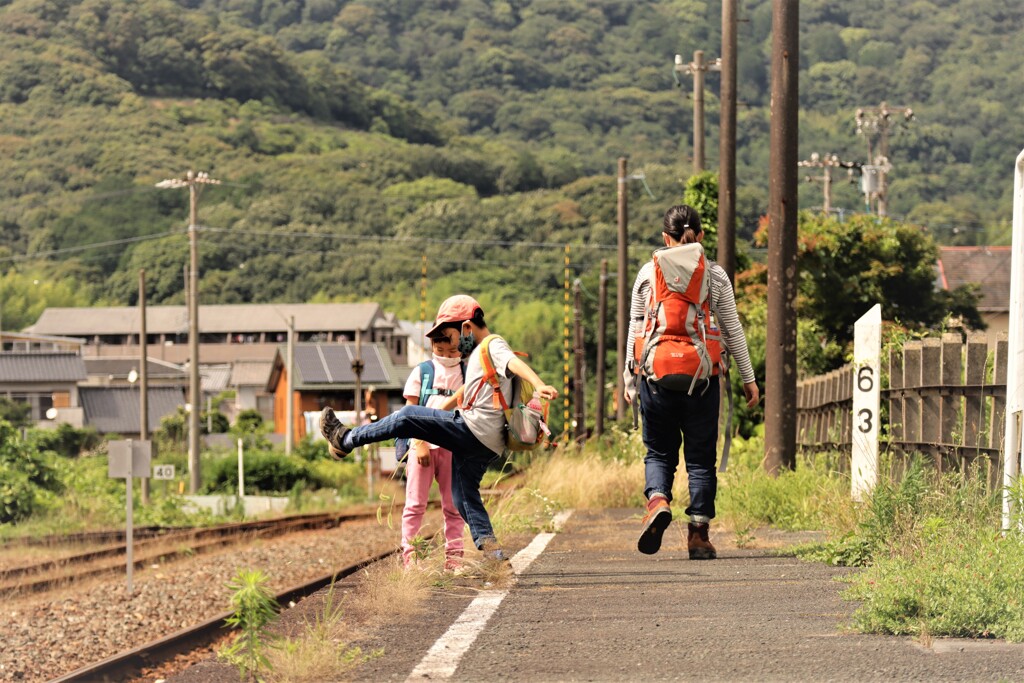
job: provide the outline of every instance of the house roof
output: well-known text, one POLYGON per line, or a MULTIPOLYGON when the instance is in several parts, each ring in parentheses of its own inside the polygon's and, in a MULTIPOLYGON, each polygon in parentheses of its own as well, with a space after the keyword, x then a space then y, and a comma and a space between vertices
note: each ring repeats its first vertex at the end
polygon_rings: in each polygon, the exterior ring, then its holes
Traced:
MULTIPOLYGON (((128 387, 80 387, 79 398, 84 414, 86 424, 95 427, 100 433, 140 433, 140 404, 139 389, 128 387)), ((150 431, 156 431, 160 426, 160 422, 163 417, 175 413, 185 402, 184 388, 176 387, 152 387, 147 390, 148 400, 148 425, 150 431)))
POLYGON ((248 386, 258 386, 262 389, 266 386, 273 367, 273 361, 251 360, 235 361, 232 365, 229 385, 233 387, 248 386))
MULTIPOLYGON (((355 386, 355 376, 351 365, 356 356, 356 344, 352 342, 334 343, 308 343, 296 344, 294 349, 295 371, 293 386, 294 390, 353 390, 355 386)), ((380 343, 362 343, 361 356, 365 367, 360 378, 364 387, 372 385, 381 390, 395 390, 404 388, 406 368, 398 369, 393 363, 385 345, 380 343)), ((267 386, 269 391, 274 391, 281 377, 286 356, 286 347, 279 347, 267 386)))
POLYGON ((228 388, 232 370, 231 364, 218 364, 216 365, 200 365, 201 387, 202 391, 208 393, 218 393, 223 391, 228 388))
MULTIPOLYGON (((382 313, 378 303, 330 303, 326 304, 261 304, 199 305, 200 331, 205 334, 236 333, 287 332, 287 319, 294 316, 296 332, 309 332, 367 330, 371 327, 389 327, 388 323, 381 324, 382 313)), ((139 308, 135 307, 97 307, 93 308, 46 308, 37 322, 25 330, 35 334, 68 335, 87 337, 108 334, 114 335, 137 334, 140 328, 139 308)), ((147 334, 185 334, 188 330, 188 315, 186 306, 148 306, 147 311, 147 334)))
POLYGON ((0 354, 0 382, 78 382, 86 379, 86 368, 80 355, 73 353, 5 352, 0 354))
MULTIPOLYGON (((138 358, 97 357, 84 359, 87 374, 92 376, 111 377, 119 379, 126 378, 132 370, 139 371, 140 363, 138 358)), ((148 358, 146 366, 148 379, 180 379, 185 382, 188 378, 187 373, 183 367, 157 359, 148 358)))
POLYGON ((1004 312, 1009 311, 1011 247, 1007 246, 953 247, 939 247, 938 274, 939 285, 944 289, 951 290, 965 284, 975 284, 979 286, 980 298, 977 309, 982 312, 1004 312))

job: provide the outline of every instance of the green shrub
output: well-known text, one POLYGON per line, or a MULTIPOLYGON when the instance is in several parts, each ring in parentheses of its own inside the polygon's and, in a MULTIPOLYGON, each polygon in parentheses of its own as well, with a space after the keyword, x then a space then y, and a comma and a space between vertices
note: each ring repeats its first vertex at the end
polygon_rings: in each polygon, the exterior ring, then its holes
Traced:
POLYGON ((234 428, 236 432, 244 434, 256 433, 260 431, 264 425, 264 419, 262 415, 258 410, 252 409, 247 409, 242 411, 238 414, 234 428))
POLYGON ((296 443, 294 448, 293 453, 304 460, 310 462, 331 457, 329 453, 326 440, 322 439, 314 440, 310 435, 306 435, 303 439, 296 443))
POLYGON ((9 463, 0 461, 0 524, 17 522, 29 516, 36 509, 36 488, 31 483, 27 474, 17 469, 9 463))
POLYGON ((28 517, 35 511, 41 494, 45 492, 60 492, 64 487, 55 469, 46 461, 45 457, 22 440, 17 429, 8 422, 0 420, 0 523, 9 523, 19 521, 28 517))
MULTIPOLYGON (((309 467, 307 462, 297 456, 285 456, 278 452, 247 451, 244 458, 245 490, 250 494, 273 492, 280 493, 287 493, 297 485, 306 488, 335 487, 335 481, 314 468, 309 467)), ((237 490, 237 456, 229 456, 215 460, 206 476, 207 483, 205 489, 208 493, 232 491, 237 490)))
POLYGON ((31 423, 30 415, 31 413, 31 407, 29 404, 9 399, 5 397, 0 397, 0 420, 5 421, 9 423, 16 428, 28 427, 31 423))
POLYGON ((28 440, 31 447, 39 451, 52 451, 66 457, 76 457, 85 451, 95 450, 103 441, 103 437, 92 427, 77 428, 63 422, 54 429, 34 429, 29 431, 28 440))
POLYGON ((230 423, 226 415, 217 410, 211 411, 202 411, 200 419, 200 429, 203 434, 217 434, 229 432, 230 423))

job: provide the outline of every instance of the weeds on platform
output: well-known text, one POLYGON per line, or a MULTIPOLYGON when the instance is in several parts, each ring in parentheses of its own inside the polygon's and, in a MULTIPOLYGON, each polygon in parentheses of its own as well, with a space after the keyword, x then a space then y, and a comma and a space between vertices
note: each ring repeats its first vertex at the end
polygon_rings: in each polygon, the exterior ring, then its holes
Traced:
MULTIPOLYGON (((1016 530, 1005 535, 1000 532, 1001 491, 988 489, 985 477, 972 472, 937 474, 918 460, 912 460, 904 476, 898 481, 883 477, 862 510, 862 517, 854 531, 819 546, 800 550, 804 556, 837 564, 864 565, 867 569, 852 576, 846 597, 862 602, 853 617, 854 627, 862 632, 921 636, 995 637, 1024 642, 1024 584, 1019 580, 1024 570, 1024 537, 1016 530)), ((1016 485, 1017 501, 1024 489, 1016 485)))
POLYGON ((351 637, 350 627, 344 622, 344 614, 333 582, 325 597, 323 607, 317 611, 312 620, 305 620, 298 636, 279 638, 268 652, 269 680, 287 682, 314 682, 344 679, 346 673, 356 665, 380 655, 382 651, 364 653, 362 649, 348 644, 351 637))
POLYGON ((266 653, 267 647, 262 630, 277 617, 277 603, 267 588, 268 576, 260 570, 241 569, 227 586, 232 589, 231 604, 234 613, 224 621, 227 625, 240 631, 229 645, 220 650, 218 657, 236 666, 243 680, 256 681, 260 670, 266 668, 268 664, 266 653))

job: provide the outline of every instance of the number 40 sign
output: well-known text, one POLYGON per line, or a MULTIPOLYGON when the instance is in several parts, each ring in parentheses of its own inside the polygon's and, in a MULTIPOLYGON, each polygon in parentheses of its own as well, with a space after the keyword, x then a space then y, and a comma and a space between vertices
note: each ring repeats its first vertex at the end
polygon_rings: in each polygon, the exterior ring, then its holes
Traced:
POLYGON ((881 309, 877 303, 855 323, 853 407, 852 458, 851 464, 852 495, 855 500, 863 500, 873 490, 878 478, 878 429, 880 398, 880 365, 881 309))

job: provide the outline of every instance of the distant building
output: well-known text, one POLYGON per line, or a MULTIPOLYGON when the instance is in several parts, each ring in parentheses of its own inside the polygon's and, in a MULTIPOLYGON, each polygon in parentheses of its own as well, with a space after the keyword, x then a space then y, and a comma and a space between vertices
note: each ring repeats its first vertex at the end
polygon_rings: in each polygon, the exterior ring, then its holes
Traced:
POLYGON ((245 410, 257 410, 268 421, 274 421, 274 396, 267 388, 273 367, 273 361, 251 360, 241 360, 233 363, 228 386, 235 391, 235 413, 245 410))
MULTIPOLYGON (((294 352, 295 375, 293 379, 294 433, 297 441, 314 428, 307 424, 306 414, 314 415, 327 405, 339 411, 353 411, 355 406, 355 377, 351 363, 356 357, 356 345, 350 342, 330 344, 326 343, 296 344, 294 352)), ((402 394, 409 367, 393 363, 385 344, 365 344, 361 345, 361 355, 364 365, 361 382, 364 393, 364 411, 383 418, 405 403, 402 394)), ((280 347, 275 357, 266 390, 274 395, 274 432, 285 434, 288 395, 287 386, 286 347, 280 347)))
POLYGON ((2 352, 0 356, 0 397, 27 404, 31 407, 30 419, 41 427, 47 425, 54 414, 51 409, 60 413, 62 420, 78 427, 83 426, 84 418, 80 405, 78 384, 86 380, 86 369, 82 359, 77 353, 47 352, 2 352))
POLYGON ((432 320, 425 323, 398 320, 399 329, 408 337, 407 365, 414 368, 419 363, 432 357, 431 343, 425 337, 426 331, 433 326, 432 320))
MULTIPOLYGON (((140 387, 94 386, 79 388, 81 402, 85 417, 85 424, 95 428, 100 434, 117 434, 127 438, 138 438, 141 432, 141 412, 140 387)), ((185 386, 157 386, 148 389, 147 421, 149 433, 155 432, 161 425, 161 420, 166 416, 175 414, 185 401, 185 386)))
POLYGON ((42 335, 20 332, 0 331, 0 352, 47 352, 78 353, 85 343, 85 339, 42 335))
MULTIPOLYGON (((79 386, 101 386, 124 387, 136 386, 139 381, 140 358, 92 357, 83 358, 87 376, 86 381, 79 386), (130 380, 133 372, 137 373, 135 383, 130 380)), ((182 387, 188 384, 189 378, 186 369, 178 365, 150 358, 147 361, 147 383, 151 386, 171 386, 182 387)))
MULTIPOLYGON (((294 318, 297 342, 323 342, 354 341, 358 332, 363 343, 379 343, 385 346, 394 363, 405 365, 407 357, 407 335, 400 331, 393 315, 385 313, 377 303, 329 303, 325 304, 261 304, 199 305, 200 365, 224 364, 242 360, 272 360, 278 345, 287 342, 288 318, 294 318)), ((36 323, 25 330, 34 335, 69 336, 83 339, 82 355, 86 357, 113 356, 138 356, 140 316, 138 307, 96 307, 92 308, 46 308, 36 323)), ((183 306, 148 306, 147 311, 147 353, 149 357, 179 364, 189 362, 187 307, 183 306)))
POLYGON ((939 247, 939 259, 937 265, 939 287, 946 290, 952 290, 962 285, 973 284, 978 285, 980 296, 978 310, 987 325, 990 336, 1000 333, 1007 333, 1009 328, 1009 307, 1011 252, 1011 246, 982 246, 978 247, 956 246, 939 247))

